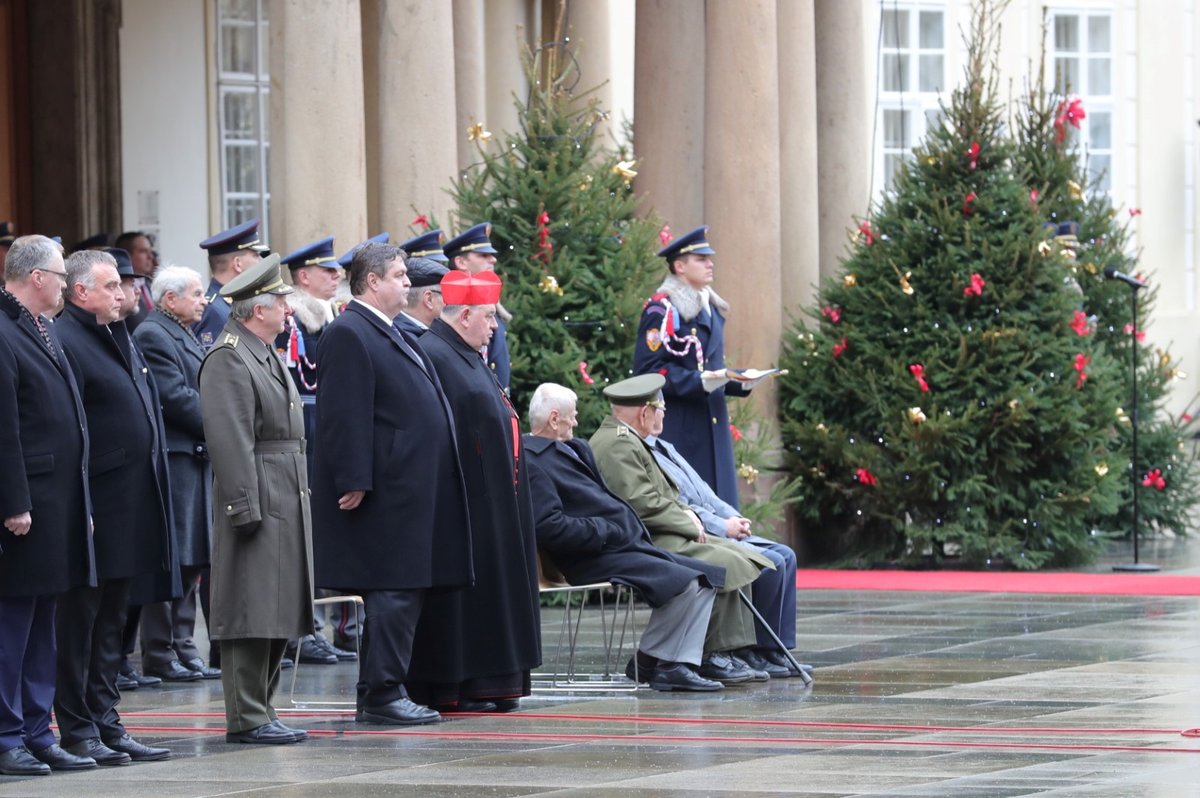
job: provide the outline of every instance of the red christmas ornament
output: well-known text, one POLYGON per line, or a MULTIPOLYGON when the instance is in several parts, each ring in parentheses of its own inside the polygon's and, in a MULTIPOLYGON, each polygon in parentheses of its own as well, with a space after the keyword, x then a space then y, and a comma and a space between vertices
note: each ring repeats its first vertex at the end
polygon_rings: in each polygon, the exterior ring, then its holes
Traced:
POLYGON ((963 292, 965 296, 980 296, 986 283, 978 273, 974 273, 971 277, 969 286, 964 287, 963 292))
POLYGON ((578 367, 580 373, 583 381, 586 385, 591 385, 595 383, 595 380, 588 374, 588 363, 585 361, 580 361, 578 367))
POLYGON ((864 220, 859 226, 858 230, 863 236, 867 245, 869 246, 873 244, 875 239, 869 220, 864 220))
POLYGON ((428 230, 430 226, 428 218, 426 214, 420 214, 411 221, 410 226, 419 227, 423 230, 428 230))
POLYGON ((1080 98, 1064 99, 1057 108, 1058 114, 1054 123, 1058 144, 1064 140, 1066 131, 1064 127, 1068 124, 1078 129, 1082 120, 1087 116, 1080 98))
POLYGON ((1074 363, 1074 367, 1077 372, 1077 377, 1075 386, 1077 390, 1081 389, 1088 376, 1085 370, 1090 361, 1090 356, 1079 353, 1075 356, 1074 363))
POLYGON ((859 483, 868 486, 875 486, 878 482, 877 478, 866 468, 858 468, 855 472, 855 477, 859 483))
POLYGON ((674 239, 669 225, 663 225, 659 232, 659 237, 661 245, 665 247, 669 243, 674 239))
MULTIPOLYGON (((1124 324, 1123 330, 1124 334, 1128 335, 1133 333, 1134 329, 1131 323, 1124 324)), ((1145 331, 1139 329, 1136 333, 1136 340, 1140 342, 1144 341, 1146 335, 1145 331)))
POLYGON ((838 343, 833 346, 833 356, 835 359, 841 356, 848 348, 848 343, 846 338, 842 337, 838 343))
POLYGON ((1139 216, 1142 214, 1142 210, 1139 208, 1130 208, 1128 212, 1131 218, 1139 216))
POLYGON ((1166 485, 1166 481, 1162 475, 1161 469, 1156 468, 1146 474, 1141 484, 1146 487, 1153 487, 1157 490, 1161 491, 1165 489, 1166 485))
POLYGON ((978 142, 972 142, 971 146, 966 153, 965 153, 968 159, 970 170, 976 170, 978 163, 978 157, 980 150, 980 146, 978 142))
POLYGON ((537 219, 538 229, 538 250, 533 259, 541 261, 544 264, 548 264, 553 254, 553 245, 550 240, 549 228, 550 218, 547 212, 543 210, 539 215, 537 219))
POLYGON ((977 198, 976 192, 972 191, 963 199, 962 212, 964 216, 971 215, 973 212, 972 204, 977 198))
POLYGON ((1080 310, 1075 310, 1073 318, 1070 326, 1077 335, 1084 336, 1088 335, 1092 331, 1090 323, 1086 314, 1080 310))
POLYGON ((831 323, 836 325, 840 322, 841 314, 840 308, 835 306, 827 306, 822 308, 821 312, 824 317, 828 319, 831 323))
POLYGON ((1036 206, 1040 195, 1037 189, 1031 189, 1029 193, 1030 206, 1036 206))
POLYGON ((923 365, 919 364, 913 364, 909 366, 909 370, 917 382, 922 392, 929 392, 930 390, 929 384, 925 378, 923 365))
POLYGON ((729 426, 732 439, 735 443, 743 439, 743 435, 740 431, 732 422, 729 426))

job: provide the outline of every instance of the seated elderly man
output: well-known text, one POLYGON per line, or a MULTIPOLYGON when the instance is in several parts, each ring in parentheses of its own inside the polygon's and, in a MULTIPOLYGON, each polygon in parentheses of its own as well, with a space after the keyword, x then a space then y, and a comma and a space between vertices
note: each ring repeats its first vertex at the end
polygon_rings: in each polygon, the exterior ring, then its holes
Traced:
POLYGON ((635 376, 604 388, 604 393, 610 399, 612 414, 606 417, 590 440, 600 472, 611 490, 631 506, 644 523, 658 548, 720 565, 726 568, 726 584, 716 599, 700 675, 727 683, 769 679, 769 673, 752 668, 733 653, 756 644, 752 614, 741 602, 737 591, 755 581, 761 568, 774 569, 772 562, 755 550, 737 545, 726 539, 707 535, 699 518, 681 499, 677 487, 656 463, 645 439, 661 433, 664 405, 661 391, 666 379, 658 373, 635 376))
MULTIPOLYGON (((639 668, 647 668, 650 688, 661 691, 715 691, 723 688, 721 682, 704 678, 695 671, 702 663, 704 639, 717 587, 724 583, 724 568, 657 549, 634 510, 606 488, 587 444, 572 437, 576 421, 576 393, 560 385, 549 383, 537 387, 530 404, 529 419, 532 434, 524 436, 538 545, 571 584, 584 584, 605 580, 638 588, 653 609, 638 649, 639 668)), ((635 679, 632 660, 626 674, 635 679)))
MULTIPOLYGON (((775 571, 764 571, 752 585, 753 603, 780 641, 790 649, 795 647, 797 557, 789 546, 750 533, 751 522, 718 496, 672 444, 656 436, 651 436, 646 440, 660 468, 678 487, 681 497, 699 517, 707 534, 729 539, 760 552, 774 563, 775 571)), ((767 671, 772 677, 800 676, 766 630, 759 627, 755 646, 737 651, 737 656, 754 668, 767 671)))

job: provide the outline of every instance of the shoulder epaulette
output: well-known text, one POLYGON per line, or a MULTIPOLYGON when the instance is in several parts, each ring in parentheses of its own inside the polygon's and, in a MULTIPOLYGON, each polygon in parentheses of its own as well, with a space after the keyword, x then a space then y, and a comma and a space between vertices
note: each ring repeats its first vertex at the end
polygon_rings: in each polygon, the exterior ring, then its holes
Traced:
POLYGON ((238 335, 231 333, 226 333, 221 342, 222 345, 227 345, 233 348, 237 347, 240 339, 238 335))

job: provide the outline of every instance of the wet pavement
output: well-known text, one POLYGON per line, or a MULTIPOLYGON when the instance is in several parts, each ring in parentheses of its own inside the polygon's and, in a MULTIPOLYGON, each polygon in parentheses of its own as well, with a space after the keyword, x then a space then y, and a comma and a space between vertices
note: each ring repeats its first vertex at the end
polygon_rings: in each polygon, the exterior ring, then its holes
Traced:
MULTIPOLYGON (((0 796, 314 796, 773 796, 1006 796, 1179 798, 1200 796, 1200 740, 1179 733, 1200 726, 1200 597, 1087 596, 819 591, 801 591, 798 629, 800 658, 817 666, 815 683, 806 689, 796 678, 730 688, 716 695, 537 692, 513 715, 456 716, 436 726, 407 729, 356 725, 347 712, 286 714, 285 722, 311 730, 308 743, 280 747, 225 744, 219 681, 139 690, 127 694, 120 709, 135 738, 174 749, 172 761, 26 779, 0 777, 0 796)), ((302 665, 297 678, 297 700, 352 700, 356 665, 302 665)), ((1200 575, 1200 541, 1153 541, 1142 547, 1142 560, 1163 564, 1163 573, 1200 575)), ((581 634, 584 659, 594 666, 600 658, 598 613, 589 612, 581 634)), ((558 610, 546 611, 543 637, 548 650, 558 640, 558 610)), ((1130 558, 1129 549, 1117 548, 1092 569, 1101 571, 1130 558)), ((290 707, 288 672, 277 706, 290 707)))

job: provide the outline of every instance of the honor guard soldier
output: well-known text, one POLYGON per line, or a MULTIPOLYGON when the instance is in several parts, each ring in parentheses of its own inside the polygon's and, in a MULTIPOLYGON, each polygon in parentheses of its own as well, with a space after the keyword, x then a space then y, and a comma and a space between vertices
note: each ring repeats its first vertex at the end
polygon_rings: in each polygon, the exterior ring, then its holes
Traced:
POLYGON ((212 277, 206 293, 208 304, 202 320, 192 329, 205 350, 212 347, 217 335, 223 328, 229 317, 230 302, 220 294, 222 287, 263 258, 269 251, 268 247, 260 241, 258 233, 259 219, 255 218, 212 236, 199 244, 200 248, 206 250, 212 277))
MULTIPOLYGON (((490 241, 491 223, 485 222, 473 226, 445 244, 444 253, 451 267, 473 275, 485 271, 495 271, 497 251, 490 241)), ((506 336, 506 321, 511 320, 511 316, 501 305, 497 304, 496 329, 482 351, 485 361, 494 372, 499 383, 507 393, 510 389, 511 368, 506 336)))
POLYGON ((303 415, 299 396, 273 346, 291 311, 284 296, 294 291, 282 278, 279 256, 275 253, 231 280, 220 290, 222 300, 228 299, 230 317, 201 366, 199 378, 203 427, 213 470, 214 506, 210 634, 221 642, 223 687, 228 742, 278 744, 302 742, 308 734, 281 724, 272 705, 286 643, 310 633, 313 627, 313 586, 311 524, 303 415))
POLYGON ((714 251, 707 240, 708 226, 702 226, 671 242, 656 254, 665 259, 669 274, 643 308, 633 360, 633 371, 637 374, 661 373, 667 380, 663 389, 667 409, 661 437, 670 442, 724 501, 735 508, 739 507, 733 447, 725 396, 746 396, 750 390, 736 383, 726 386, 724 351, 724 316, 730 305, 711 289, 714 251))
POLYGON ((429 259, 446 265, 449 261, 442 246, 446 236, 441 229, 433 229, 402 242, 399 246, 406 254, 408 259, 421 258, 429 259))

